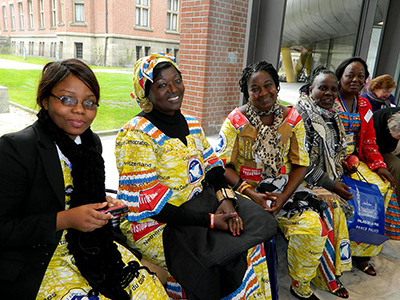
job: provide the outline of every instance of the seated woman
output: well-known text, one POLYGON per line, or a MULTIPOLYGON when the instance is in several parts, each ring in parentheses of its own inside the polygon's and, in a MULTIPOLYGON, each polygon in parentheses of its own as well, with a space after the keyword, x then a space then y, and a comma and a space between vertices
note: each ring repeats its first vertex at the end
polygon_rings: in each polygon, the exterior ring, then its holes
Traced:
POLYGON ((346 201, 353 198, 350 188, 340 181, 343 170, 342 162, 346 159, 346 142, 345 131, 338 114, 339 105, 335 101, 338 95, 338 80, 333 72, 322 67, 318 67, 314 70, 310 83, 302 87, 303 94, 295 107, 301 115, 305 123, 307 149, 310 157, 310 162, 305 179, 307 184, 318 196, 326 201, 331 209, 330 219, 334 220, 333 230, 329 234, 327 243, 332 243, 325 248, 330 250, 324 253, 317 278, 313 283, 319 288, 324 289, 323 283, 327 280, 329 284, 324 284, 330 291, 343 298, 348 298, 348 293, 341 283, 338 278, 344 271, 351 270, 350 244, 346 221, 341 206, 350 218, 352 212, 346 201), (336 277, 336 287, 332 281, 336 277), (334 267, 332 273, 330 266, 334 267), (326 257, 330 258, 326 262, 326 257))
POLYGON ((397 197, 397 201, 391 200, 389 203, 386 214, 385 234, 389 236, 393 239, 400 239, 400 195, 399 191, 400 187, 400 107, 390 107, 377 110, 373 115, 374 127, 377 139, 376 142, 388 169, 395 179, 395 188, 397 197))
MULTIPOLYGON (((357 170, 370 182, 377 185, 384 198, 386 208, 394 193, 393 189, 389 186, 394 186, 394 178, 387 169, 382 157, 378 150, 372 116, 372 109, 369 101, 358 94, 369 75, 368 68, 364 60, 358 57, 353 57, 345 60, 338 66, 335 73, 339 81, 339 97, 335 100, 339 105, 339 115, 346 131, 347 149, 347 155, 354 154, 361 160, 357 170)), ((354 263, 364 272, 375 277, 376 272, 373 266, 369 263, 370 257, 379 254, 383 245, 377 246, 369 245, 363 243, 359 244, 351 241, 351 251, 354 263)), ((357 175, 353 174, 353 179, 359 179, 357 175)))
POLYGON ((127 217, 130 222, 124 227, 129 239, 139 247, 145 258, 169 271, 167 290, 172 298, 215 299, 237 299, 270 298, 270 289, 267 266, 263 246, 263 242, 276 234, 276 223, 273 217, 256 205, 239 196, 229 189, 224 176, 223 163, 217 158, 208 142, 200 125, 195 118, 182 115, 180 110, 185 90, 181 74, 173 57, 167 54, 160 53, 138 59, 134 67, 133 94, 143 111, 132 119, 122 128, 117 137, 115 154, 120 177, 118 197, 128 205, 130 209, 127 217))
POLYGON ((385 74, 380 76, 376 77, 369 82, 369 86, 366 92, 361 96, 368 100, 371 105, 373 112, 374 112, 382 108, 396 106, 394 97, 391 93, 396 86, 396 84, 393 79, 390 75, 385 74))
MULTIPOLYGON (((19 132, 7 134, 0 138, 0 264, 1 268, 0 287, 2 299, 80 299, 84 297, 92 299, 169 299, 157 277, 140 267, 139 260, 126 248, 116 245, 110 220, 112 215, 101 213, 107 206, 104 184, 105 175, 100 138, 90 130, 90 126, 96 115, 100 97, 99 85, 93 71, 80 60, 68 59, 63 61, 51 62, 44 66, 37 93, 37 103, 40 108, 38 119, 34 124, 19 132)), ((108 199, 111 207, 117 200, 108 199)))
MULTIPOLYGON (((279 105, 277 98, 279 87, 279 81, 277 72, 271 64, 265 61, 261 61, 250 65, 243 70, 239 84, 247 104, 235 109, 229 114, 220 131, 216 153, 226 164, 226 177, 229 184, 236 190, 250 198, 269 212, 277 215, 278 224, 289 241, 288 250, 288 258, 289 274, 292 279, 291 292, 297 299, 318 299, 311 290, 310 283, 315 276, 327 238, 327 233, 319 213, 322 209, 320 205, 321 201, 310 198, 305 207, 300 207, 300 201, 291 199, 296 190, 303 181, 309 164, 309 158, 305 148, 305 134, 303 120, 295 109, 279 105)), ((299 197, 302 193, 296 193, 299 197)))

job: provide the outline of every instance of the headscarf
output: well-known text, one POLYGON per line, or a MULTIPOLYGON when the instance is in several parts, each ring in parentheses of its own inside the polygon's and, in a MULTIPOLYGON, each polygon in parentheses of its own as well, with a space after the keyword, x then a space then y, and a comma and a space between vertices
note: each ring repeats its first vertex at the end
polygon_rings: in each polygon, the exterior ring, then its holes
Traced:
POLYGON ((148 100, 145 96, 145 88, 147 80, 153 81, 153 71, 157 64, 164 62, 168 62, 172 64, 178 71, 179 69, 177 65, 175 57, 170 54, 166 53, 156 53, 149 56, 143 57, 136 61, 133 71, 133 91, 130 96, 137 101, 142 110, 148 104, 148 100))

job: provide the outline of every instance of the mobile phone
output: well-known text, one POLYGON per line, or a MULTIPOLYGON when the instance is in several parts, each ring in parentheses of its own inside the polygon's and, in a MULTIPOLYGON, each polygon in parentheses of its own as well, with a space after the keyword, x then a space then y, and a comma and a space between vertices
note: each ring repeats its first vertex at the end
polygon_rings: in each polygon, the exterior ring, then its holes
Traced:
POLYGON ((129 212, 129 210, 127 206, 125 205, 120 205, 122 206, 118 206, 112 207, 102 211, 101 212, 105 214, 110 214, 114 216, 115 217, 120 216, 121 214, 129 212))
POLYGON ((127 213, 129 210, 127 206, 126 205, 122 205, 120 206, 113 207, 102 211, 101 212, 105 214, 110 214, 114 217, 110 220, 112 225, 115 228, 119 227, 120 222, 120 218, 122 214, 127 213))

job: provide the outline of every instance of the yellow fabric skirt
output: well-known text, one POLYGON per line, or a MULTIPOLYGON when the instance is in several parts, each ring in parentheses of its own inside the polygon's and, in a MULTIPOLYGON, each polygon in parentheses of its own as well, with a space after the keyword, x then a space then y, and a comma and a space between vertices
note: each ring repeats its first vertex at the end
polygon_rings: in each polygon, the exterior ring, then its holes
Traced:
MULTIPOLYGON (((71 299, 76 296, 86 296, 91 289, 86 279, 82 276, 74 262, 73 256, 69 254, 65 237, 66 232, 65 230, 58 246, 56 249, 48 266, 36 299, 71 299)), ((169 299, 162 284, 155 275, 151 275, 145 269, 141 269, 138 276, 132 280, 126 290, 132 299, 169 299)), ((137 258, 127 249, 121 245, 117 244, 123 260, 126 264, 133 260, 139 262, 137 258)), ((98 299, 109 299, 102 295, 99 295, 98 299)))

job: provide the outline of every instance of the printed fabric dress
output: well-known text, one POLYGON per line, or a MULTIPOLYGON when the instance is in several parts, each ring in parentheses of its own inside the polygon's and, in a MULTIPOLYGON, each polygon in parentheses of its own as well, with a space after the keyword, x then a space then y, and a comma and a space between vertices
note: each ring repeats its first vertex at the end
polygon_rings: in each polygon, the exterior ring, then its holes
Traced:
MULTIPOLYGON (((376 140, 375 131, 373 126, 372 111, 370 104, 365 98, 359 96, 357 100, 358 104, 358 112, 354 113, 349 113, 347 109, 340 100, 336 100, 340 105, 339 115, 345 129, 347 137, 347 155, 354 154, 360 158, 360 163, 357 170, 364 176, 362 177, 358 176, 357 173, 352 174, 352 178, 358 180, 365 181, 365 179, 370 183, 376 184, 383 196, 385 211, 391 203, 396 205, 397 199, 395 192, 390 186, 389 182, 385 182, 373 171, 379 168, 386 168, 386 166, 376 144, 376 140)), ((351 241, 351 256, 369 257, 378 255, 381 252, 383 245, 378 246, 351 241)))
MULTIPOLYGON (((316 275, 317 270, 327 237, 327 231, 320 216, 317 212, 310 210, 298 213, 289 218, 282 216, 277 217, 278 225, 289 242, 287 254, 288 258, 289 274, 293 282, 293 286, 301 297, 309 297, 312 293, 310 282, 316 275)), ((227 165, 233 165, 240 178, 255 187, 261 180, 262 167, 254 157, 252 148, 258 132, 237 107, 228 116, 221 128, 216 149, 216 155, 227 165)), ((305 148, 305 135, 304 124, 301 117, 293 107, 278 129, 283 145, 283 165, 281 174, 290 174, 292 164, 303 166, 309 166, 309 158, 305 148)))
MULTIPOLYGON (((123 230, 127 235, 131 245, 135 244, 140 250, 144 258, 167 270, 163 242, 163 232, 166 225, 151 218, 159 213, 166 203, 179 206, 192 199, 203 190, 202 182, 206 173, 214 167, 223 166, 222 162, 214 153, 206 138, 198 121, 194 117, 185 116, 189 129, 189 134, 186 138, 187 147, 180 139, 167 136, 145 117, 141 116, 136 116, 123 127, 117 136, 115 152, 118 170, 120 175, 118 198, 126 202, 130 210, 127 219, 131 222, 124 222, 125 226, 123 230)), ((224 299, 270 299, 270 290, 267 265, 263 245, 261 244, 248 250, 247 257, 247 270, 239 289, 224 299)), ((185 293, 177 281, 169 275, 166 289, 171 299, 185 298, 185 293)))
MULTIPOLYGON (((105 299, 110 299, 101 295, 88 297, 91 288, 87 281, 80 273, 74 262, 73 256, 69 254, 68 245, 65 236, 67 231, 64 230, 62 237, 50 261, 38 293, 36 299, 56 299, 73 300, 88 299, 92 300, 105 299)), ((163 299, 168 300, 169 298, 163 286, 156 276, 148 273, 146 269, 141 269, 137 277, 132 280, 126 290, 132 299, 156 299, 154 300, 163 299)), ((64 179, 64 184, 66 189, 72 187, 73 183, 71 175, 70 162, 60 151, 58 151, 60 158, 64 179)), ((118 244, 117 245, 125 264, 133 260, 140 263, 138 259, 126 248, 118 244)), ((66 210, 70 205, 70 196, 66 195, 66 210)))
POLYGON ((328 206, 324 211, 324 222, 328 232, 328 237, 316 278, 314 278, 313 283, 318 289, 334 292, 340 288, 337 283, 336 278, 341 276, 344 271, 350 271, 352 267, 350 251, 350 242, 345 213, 342 208, 343 207, 350 218, 350 208, 346 200, 340 198, 340 196, 333 192, 335 184, 335 180, 339 178, 343 172, 342 163, 346 156, 346 146, 345 131, 338 115, 338 105, 336 104, 330 110, 326 110, 317 106, 309 96, 301 96, 297 104, 296 108, 301 115, 305 124, 306 136, 306 143, 310 158, 310 162, 305 179, 304 185, 312 189, 319 199, 324 200, 328 206))

